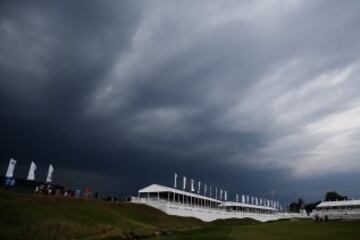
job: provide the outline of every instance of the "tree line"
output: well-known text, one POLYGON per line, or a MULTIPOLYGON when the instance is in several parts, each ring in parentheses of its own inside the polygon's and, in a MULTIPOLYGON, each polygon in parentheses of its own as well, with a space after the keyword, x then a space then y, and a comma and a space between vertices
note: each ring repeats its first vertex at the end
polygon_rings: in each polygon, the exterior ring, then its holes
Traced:
MULTIPOLYGON (((322 201, 320 201, 309 203, 305 203, 302 198, 299 198, 298 201, 294 202, 289 205, 289 211, 291 212, 295 212, 299 213, 301 209, 305 209, 308 214, 313 210, 317 207, 316 206, 322 201)), ((325 194, 324 201, 339 201, 348 200, 348 198, 347 196, 343 196, 338 193, 335 191, 330 191, 332 192, 328 192, 325 194)))

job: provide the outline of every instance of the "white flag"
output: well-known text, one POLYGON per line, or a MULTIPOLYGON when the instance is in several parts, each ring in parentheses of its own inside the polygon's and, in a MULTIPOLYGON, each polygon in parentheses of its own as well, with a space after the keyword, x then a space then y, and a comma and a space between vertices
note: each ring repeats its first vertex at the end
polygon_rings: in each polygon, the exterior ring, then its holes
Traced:
POLYGON ((6 177, 10 177, 8 178, 14 177, 14 173, 15 167, 17 161, 11 158, 10 160, 6 174, 6 177))
POLYGON ((223 191, 224 190, 220 189, 220 195, 219 199, 222 200, 223 191))
POLYGON ((186 176, 183 176, 183 190, 187 189, 186 188, 186 183, 187 179, 186 176))
POLYGON ((228 197, 227 192, 227 191, 224 191, 224 200, 227 201, 227 195, 228 197))
POLYGON ((239 195, 240 194, 236 193, 236 202, 239 202, 239 195))
POLYGON ((176 172, 174 175, 174 188, 177 188, 177 176, 178 176, 176 172))
POLYGON ((204 194, 206 197, 207 191, 207 185, 205 183, 204 188, 204 194))
POLYGON ((30 167, 28 174, 27 180, 35 180, 35 172, 37 168, 36 164, 32 161, 30 167))
POLYGON ((194 181, 195 180, 191 179, 191 192, 194 192, 195 190, 194 185, 194 181))
POLYGON ((242 201, 240 202, 245 203, 245 195, 242 195, 242 201))
POLYGON ((218 197, 217 191, 217 187, 215 187, 215 199, 219 198, 218 197))
POLYGON ((52 182, 53 174, 54 169, 52 165, 50 163, 47 176, 46 181, 46 182, 51 183, 52 182))
POLYGON ((200 194, 201 186, 201 182, 199 180, 198 185, 198 189, 197 193, 200 194))

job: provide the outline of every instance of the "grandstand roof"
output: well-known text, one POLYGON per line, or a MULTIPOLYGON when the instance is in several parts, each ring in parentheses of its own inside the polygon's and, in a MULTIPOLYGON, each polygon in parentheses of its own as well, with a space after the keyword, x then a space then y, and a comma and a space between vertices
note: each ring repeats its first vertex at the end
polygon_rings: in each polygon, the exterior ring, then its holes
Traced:
POLYGON ((318 207, 329 207, 346 206, 350 206, 359 205, 360 207, 360 200, 346 200, 342 201, 327 201, 321 202, 321 203, 316 206, 318 207))
POLYGON ((245 207, 261 209, 266 210, 273 210, 271 211, 277 210, 277 209, 270 207, 255 205, 244 203, 229 201, 223 203, 223 206, 232 206, 245 207))
POLYGON ((139 189, 139 193, 156 192, 170 192, 187 196, 203 199, 208 200, 215 202, 222 203, 223 201, 218 200, 214 198, 209 197, 194 193, 188 192, 181 190, 165 186, 157 184, 152 184, 140 190, 139 189))

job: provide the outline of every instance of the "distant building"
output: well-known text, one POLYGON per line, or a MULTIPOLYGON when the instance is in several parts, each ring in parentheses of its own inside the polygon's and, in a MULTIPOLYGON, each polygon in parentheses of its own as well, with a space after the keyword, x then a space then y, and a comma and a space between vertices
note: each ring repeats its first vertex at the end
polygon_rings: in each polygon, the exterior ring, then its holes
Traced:
POLYGON ((344 219, 348 220, 353 219, 360 219, 360 200, 345 200, 341 201, 326 201, 322 202, 316 206, 316 208, 311 214, 312 217, 316 220, 321 220, 325 221, 330 220, 344 219))

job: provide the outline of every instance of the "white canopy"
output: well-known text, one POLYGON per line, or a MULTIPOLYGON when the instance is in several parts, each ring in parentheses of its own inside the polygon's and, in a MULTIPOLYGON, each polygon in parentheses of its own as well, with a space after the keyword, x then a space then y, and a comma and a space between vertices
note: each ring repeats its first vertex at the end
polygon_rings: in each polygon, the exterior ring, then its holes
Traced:
POLYGON ((355 205, 360 206, 360 200, 346 200, 342 201, 327 201, 321 202, 321 203, 316 206, 318 207, 334 207, 349 206, 353 206, 355 205))
POLYGON ((277 211, 277 209, 270 207, 255 205, 243 203, 238 202, 226 201, 227 202, 223 202, 223 206, 230 207, 244 207, 260 209, 266 210, 277 211))
POLYGON ((165 186, 157 184, 152 184, 140 190, 139 189, 139 193, 149 193, 166 192, 170 192, 187 196, 201 199, 208 200, 215 202, 222 203, 222 201, 218 200, 217 199, 205 196, 180 190, 165 186))

